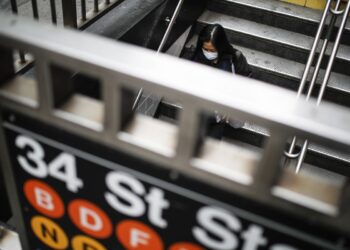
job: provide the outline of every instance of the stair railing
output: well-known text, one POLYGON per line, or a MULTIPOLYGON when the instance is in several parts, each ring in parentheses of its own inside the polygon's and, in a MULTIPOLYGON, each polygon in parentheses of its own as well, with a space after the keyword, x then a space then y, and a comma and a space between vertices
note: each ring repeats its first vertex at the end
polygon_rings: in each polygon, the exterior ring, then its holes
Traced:
MULTIPOLYGON (((161 53, 167 41, 175 23, 176 23, 176 20, 179 14, 184 1, 185 0, 179 0, 179 1, 175 9, 171 19, 162 39, 156 53, 158 54, 161 53)), ((135 99, 132 109, 134 112, 138 107, 142 106, 142 102, 139 106, 139 103, 143 94, 143 89, 141 88, 138 92, 137 96, 135 99)), ((144 102, 145 102, 147 98, 145 98, 144 102)))
MULTIPOLYGON (((346 23, 349 14, 350 4, 350 0, 344 9, 340 10, 342 0, 337 0, 336 5, 334 9, 331 8, 332 0, 328 0, 326 5, 313 43, 309 56, 300 84, 297 95, 297 99, 299 99, 303 93, 306 84, 312 67, 317 50, 328 15, 331 14, 331 20, 328 26, 327 33, 322 45, 312 76, 307 92, 306 101, 309 101, 314 88, 327 47, 328 47, 337 17, 343 15, 343 16, 336 38, 327 66, 326 70, 317 99, 316 105, 319 106, 323 98, 330 76, 334 62, 334 60, 339 48, 340 42, 346 23)), ((305 159, 306 154, 308 149, 309 141, 305 140, 300 152, 294 153, 295 148, 297 141, 297 137, 294 136, 289 147, 288 151, 284 151, 284 155, 289 159, 297 159, 296 169, 296 173, 299 172, 305 159)))
MULTIPOLYGON (((97 0, 93 0, 93 9, 87 10, 86 0, 81 0, 81 18, 78 19, 77 14, 77 0, 61 0, 63 25, 67 27, 78 29, 83 29, 89 24, 101 17, 108 11, 119 3, 120 3, 124 0, 105 0, 101 3, 97 0)), ((30 66, 33 61, 31 57, 23 51, 18 51, 19 56, 19 60, 15 63, 16 67, 16 71, 19 72, 24 69, 30 66)), ((49 0, 50 7, 51 21, 52 24, 57 25, 57 16, 59 13, 56 8, 56 0, 49 0)), ((34 20, 40 20, 38 0, 31 0, 31 6, 34 20)), ((17 0, 10 0, 11 9, 13 14, 18 15, 19 13, 17 0)))

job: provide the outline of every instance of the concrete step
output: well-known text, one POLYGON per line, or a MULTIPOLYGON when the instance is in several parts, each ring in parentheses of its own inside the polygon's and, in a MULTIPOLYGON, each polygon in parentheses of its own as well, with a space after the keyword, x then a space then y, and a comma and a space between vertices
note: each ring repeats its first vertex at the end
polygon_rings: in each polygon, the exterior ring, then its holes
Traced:
MULTIPOLYGON (((305 67, 305 65, 297 62, 252 49, 241 46, 234 45, 234 47, 242 51, 251 67, 253 68, 253 77, 260 80, 279 86, 293 90, 297 90, 305 67)), ((324 99, 338 104, 350 107, 350 76, 333 72, 330 77, 325 94, 324 99)), ((318 78, 316 82, 314 93, 317 93, 322 81, 325 71, 321 70, 318 78)), ((193 46, 195 46, 197 39, 195 35, 186 45, 187 50, 193 50, 193 46)))
MULTIPOLYGON (((226 32, 231 43, 247 47, 255 50, 262 51, 270 54, 301 63, 306 63, 313 41, 313 37, 263 24, 243 19, 206 10, 198 20, 196 28, 197 34, 205 25, 209 24, 220 23, 226 30, 226 32)), ((350 75, 348 68, 350 67, 350 46, 344 45, 340 45, 333 68, 334 71, 337 72, 350 75)), ((330 55, 332 42, 330 45, 325 55, 330 55)))
MULTIPOLYGON (((335 151, 324 146, 317 145, 313 143, 310 143, 305 160, 305 165, 312 165, 345 176, 350 177, 350 155, 345 153, 335 151)), ((246 122, 242 128, 237 129, 227 126, 224 131, 224 136, 229 140, 239 141, 249 145, 261 148, 263 147, 269 135, 268 131, 264 128, 260 126, 246 122)), ((162 101, 159 107, 158 114, 158 118, 166 120, 170 122, 176 123, 176 114, 178 114, 182 107, 166 101, 162 101)), ((301 149, 298 146, 296 150, 301 149)))
MULTIPOLYGON (((274 0, 209 0, 207 6, 208 10, 209 10, 229 15, 272 26, 291 31, 300 33, 311 36, 315 36, 323 11, 316 10, 274 0)), ((349 19, 343 35, 342 43, 350 45, 350 21, 349 19)), ((339 26, 340 18, 338 18, 335 26, 339 26)), ((334 30, 334 36, 338 30, 336 27, 334 30)), ((329 17, 326 22, 329 23, 330 19, 329 17)))
MULTIPOLYGON (((297 62, 285 59, 262 52, 239 46, 236 46, 237 49, 241 50, 246 57, 249 64, 253 67, 255 74, 254 78, 286 88, 297 90, 305 67, 305 65, 297 62)), ((350 84, 350 76, 334 72, 332 72, 328 84, 324 99, 341 105, 350 106, 350 84)), ((314 93, 317 93, 322 81, 326 70, 321 70, 316 82, 316 85, 314 93)), ((310 76, 308 80, 312 80, 310 76)))

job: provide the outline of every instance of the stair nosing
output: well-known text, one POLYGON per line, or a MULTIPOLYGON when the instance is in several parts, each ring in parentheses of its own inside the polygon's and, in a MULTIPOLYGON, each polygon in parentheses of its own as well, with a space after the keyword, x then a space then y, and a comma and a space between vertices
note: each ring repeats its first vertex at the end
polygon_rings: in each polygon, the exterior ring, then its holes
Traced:
MULTIPOLYGON (((242 34, 247 36, 254 37, 254 39, 280 44, 291 49, 298 50, 308 53, 312 46, 314 38, 310 36, 287 30, 268 25, 255 22, 240 18, 231 16, 217 12, 207 10, 206 9, 196 22, 203 24, 208 24, 219 23, 228 31, 242 34), (229 23, 233 23, 238 21, 245 24, 249 26, 254 26, 259 27, 254 30, 264 30, 273 31, 270 33, 283 34, 288 37, 293 37, 295 42, 289 42, 286 40, 273 38, 272 36, 268 37, 261 34, 257 35, 256 33, 249 32, 248 30, 244 30, 240 27, 233 27, 226 24, 229 23), (215 15, 225 18, 224 23, 219 21, 211 21, 209 17, 215 15), (300 42, 305 40, 307 42, 300 42)), ((350 47, 344 44, 340 44, 337 55, 336 54, 336 59, 340 60, 344 60, 350 62, 350 47), (349 53, 346 53, 347 50, 349 53)), ((326 55, 330 56, 333 43, 329 43, 329 45, 326 51, 326 55)), ((318 47, 320 48, 322 40, 320 42, 318 47)))
MULTIPOLYGON (((242 50, 249 50, 255 52, 255 53, 265 55, 265 58, 274 58, 277 62, 277 60, 281 62, 281 60, 285 63, 290 63, 301 68, 301 72, 300 75, 292 74, 288 74, 288 72, 274 71, 270 69, 273 67, 267 68, 269 67, 261 67, 263 66, 257 67, 281 76, 287 76, 290 78, 297 80, 301 80, 302 74, 305 67, 305 64, 304 64, 283 58, 273 55, 272 55, 262 52, 241 46, 234 45, 237 49, 242 50)), ((332 72, 328 83, 328 87, 350 94, 350 76, 334 72, 332 72), (349 78, 349 84, 348 88, 345 88, 335 80, 336 77, 349 78)), ((247 57, 247 60, 250 65, 257 68, 256 64, 252 64, 249 57, 247 57)), ((318 80, 317 79, 316 84, 316 85, 320 85, 322 83, 318 80)), ((325 70, 321 69, 320 71, 321 75, 323 74, 325 70)))
MULTIPOLYGON (((268 67, 268 66, 263 67, 262 65, 252 63, 251 58, 247 54, 243 53, 247 58, 248 64, 253 67, 261 69, 272 73, 272 74, 281 76, 285 78, 287 77, 290 79, 300 81, 302 76, 303 71, 306 65, 304 64, 280 57, 262 52, 254 49, 246 48, 243 46, 234 45, 232 46, 240 50, 252 51, 256 54, 260 54, 261 57, 273 59, 276 61, 283 62, 287 64, 289 63, 300 68, 300 74, 290 74, 291 71, 285 72, 273 70, 273 66, 268 67)), ((334 72, 332 72, 328 83, 328 87, 345 93, 350 95, 350 76, 334 72), (344 87, 344 84, 341 84, 336 81, 337 76, 339 78, 349 78, 349 84, 345 85, 347 88, 344 87)), ((191 46, 196 44, 196 39, 194 35, 186 45, 187 48, 191 46)), ((318 79, 315 85, 320 85, 321 83, 318 79)), ((321 69, 320 73, 323 74, 325 70, 321 69)), ((287 68, 291 70, 291 66, 287 68)), ((273 65, 275 64, 270 64, 273 65)))
MULTIPOLYGON (((277 1, 255 0, 219 0, 227 5, 234 4, 256 9, 272 13, 272 14, 277 15, 283 17, 283 16, 300 20, 300 21, 309 22, 318 26, 324 10, 318 10, 304 7, 289 3, 277 1), (286 11, 287 7, 289 9, 286 11)), ((347 20, 346 30, 350 30, 350 20, 347 20)), ((327 25, 330 20, 329 17, 326 21, 327 25)), ((340 26, 338 23, 336 25, 340 26)))

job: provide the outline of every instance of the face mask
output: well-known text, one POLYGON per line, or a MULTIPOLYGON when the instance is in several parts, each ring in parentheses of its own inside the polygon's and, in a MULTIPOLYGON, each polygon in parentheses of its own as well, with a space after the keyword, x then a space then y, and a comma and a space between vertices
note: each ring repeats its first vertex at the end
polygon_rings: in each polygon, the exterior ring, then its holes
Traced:
POLYGON ((218 52, 210 52, 203 49, 202 50, 204 55, 207 59, 211 61, 217 59, 218 57, 218 52))

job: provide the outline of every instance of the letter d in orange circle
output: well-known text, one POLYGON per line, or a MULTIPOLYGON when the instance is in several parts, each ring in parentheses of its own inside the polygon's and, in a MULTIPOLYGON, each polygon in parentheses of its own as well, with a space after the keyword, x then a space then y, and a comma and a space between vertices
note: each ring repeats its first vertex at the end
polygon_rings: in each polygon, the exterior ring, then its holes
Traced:
POLYGON ((68 213, 70 218, 76 227, 85 233, 92 237, 100 239, 108 238, 112 233, 112 225, 110 220, 105 212, 96 205, 89 201, 81 199, 77 199, 70 202, 68 206, 68 213))

